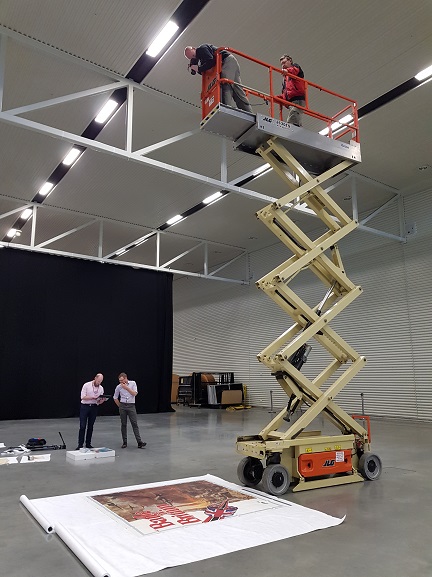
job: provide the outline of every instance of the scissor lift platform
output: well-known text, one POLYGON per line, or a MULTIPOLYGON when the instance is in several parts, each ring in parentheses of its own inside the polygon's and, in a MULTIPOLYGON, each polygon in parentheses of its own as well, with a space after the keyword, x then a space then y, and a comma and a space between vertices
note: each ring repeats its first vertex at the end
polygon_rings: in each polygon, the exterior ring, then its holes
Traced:
POLYGON ((278 137, 278 141, 310 172, 320 174, 337 165, 343 160, 348 160, 355 164, 361 162, 360 144, 354 141, 346 142, 329 138, 317 133, 262 114, 253 114, 226 106, 219 103, 202 121, 200 125, 202 130, 226 137, 234 142, 234 148, 241 151, 252 154, 257 154, 257 149, 272 137, 278 137))

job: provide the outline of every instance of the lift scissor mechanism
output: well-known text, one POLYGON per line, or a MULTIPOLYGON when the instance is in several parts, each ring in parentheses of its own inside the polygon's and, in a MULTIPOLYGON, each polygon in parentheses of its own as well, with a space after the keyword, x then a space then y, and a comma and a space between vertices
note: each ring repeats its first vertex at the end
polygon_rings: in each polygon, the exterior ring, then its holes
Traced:
POLYGON ((239 464, 237 473, 242 483, 252 487, 261 483, 265 490, 274 495, 284 494, 292 483, 294 491, 377 479, 382 471, 381 459, 372 452, 369 418, 363 415, 351 416, 333 400, 366 364, 366 358, 358 354, 330 325, 332 320, 362 293, 362 288, 350 281, 346 274, 337 243, 357 227, 358 223, 339 206, 323 188, 325 182, 361 161, 356 102, 305 80, 306 106, 293 105, 302 110, 304 117, 312 119, 309 124, 324 128, 321 132, 289 124, 283 120, 284 101, 273 93, 273 77, 283 74, 280 70, 229 48, 225 49, 268 70, 269 90, 245 89, 248 96, 260 97, 269 107, 268 114, 254 114, 228 107, 220 102, 221 84, 233 82, 220 77, 221 67, 220 55, 216 60, 216 66, 204 74, 202 80, 202 129, 233 140, 235 149, 261 156, 287 185, 288 193, 261 210, 256 215, 291 252, 292 256, 256 282, 257 287, 266 293, 295 323, 257 355, 258 360, 266 366, 287 395, 287 405, 257 435, 237 437, 237 451, 244 457, 239 464), (314 306, 308 305, 288 284, 306 268, 315 274, 324 287, 322 300, 314 306), (326 231, 315 239, 310 238, 291 218, 291 209, 300 204, 306 207, 322 221, 326 231), (316 345, 324 349, 331 362, 310 379, 300 371, 316 345), (309 95, 313 88, 335 98, 342 107, 332 114, 319 112, 310 108, 309 95), (317 417, 324 415, 336 429, 336 434, 324 435, 319 431, 309 429, 317 417), (291 424, 295 411, 301 407, 302 415, 291 424))

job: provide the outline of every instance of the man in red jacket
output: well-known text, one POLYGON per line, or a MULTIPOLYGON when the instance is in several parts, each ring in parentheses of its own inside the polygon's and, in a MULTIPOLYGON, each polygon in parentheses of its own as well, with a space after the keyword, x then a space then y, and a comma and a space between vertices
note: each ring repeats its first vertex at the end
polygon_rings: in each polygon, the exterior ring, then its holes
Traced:
MULTIPOLYGON (((283 83, 281 97, 288 101, 304 107, 305 105, 305 84, 302 79, 304 76, 303 72, 298 64, 294 63, 292 59, 289 55, 283 54, 280 59, 280 64, 283 71, 298 77, 299 78, 292 78, 289 76, 285 76, 283 83)), ((287 122, 298 126, 302 126, 301 116, 303 111, 293 106, 288 106, 288 113, 287 122)))

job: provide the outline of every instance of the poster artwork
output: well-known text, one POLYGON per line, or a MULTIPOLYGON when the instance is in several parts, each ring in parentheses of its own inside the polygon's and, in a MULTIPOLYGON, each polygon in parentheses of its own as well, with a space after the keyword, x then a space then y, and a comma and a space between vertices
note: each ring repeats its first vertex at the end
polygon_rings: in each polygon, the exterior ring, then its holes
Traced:
POLYGON ((200 480, 189 482, 136 490, 126 491, 89 497, 116 515, 129 523, 141 533, 146 534, 198 524, 220 521, 225 519, 280 506, 272 502, 251 496, 208 481, 200 480))

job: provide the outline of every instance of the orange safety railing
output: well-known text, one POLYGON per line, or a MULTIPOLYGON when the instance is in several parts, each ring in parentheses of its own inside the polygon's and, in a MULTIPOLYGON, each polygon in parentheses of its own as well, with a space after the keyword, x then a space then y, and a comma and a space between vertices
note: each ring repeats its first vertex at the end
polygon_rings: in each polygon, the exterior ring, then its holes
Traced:
MULTIPOLYGON (((297 108, 305 114, 322 122, 324 126, 320 133, 336 140, 341 138, 345 135, 351 134, 351 140, 359 142, 358 118, 356 101, 302 78, 305 88, 305 107, 290 102, 289 105, 297 108), (338 100, 338 108, 342 103, 343 107, 334 114, 328 115, 313 109, 310 105, 310 92, 316 90, 338 100)), ((283 110, 288 105, 287 101, 274 93, 274 78, 276 74, 279 80, 286 75, 293 78, 298 78, 278 68, 229 47, 219 47, 216 52, 216 65, 202 74, 202 90, 201 94, 202 108, 202 119, 206 118, 211 111, 221 102, 221 84, 236 84, 234 81, 221 77, 222 62, 221 51, 225 50, 268 70, 268 92, 258 90, 239 83, 249 97, 250 95, 260 98, 269 108, 268 115, 283 121, 283 110), (275 110, 279 111, 276 117, 275 110)))
POLYGON ((370 421, 370 417, 366 415, 352 415, 352 418, 355 420, 361 420, 367 423, 367 428, 369 443, 371 440, 371 434, 370 421))

